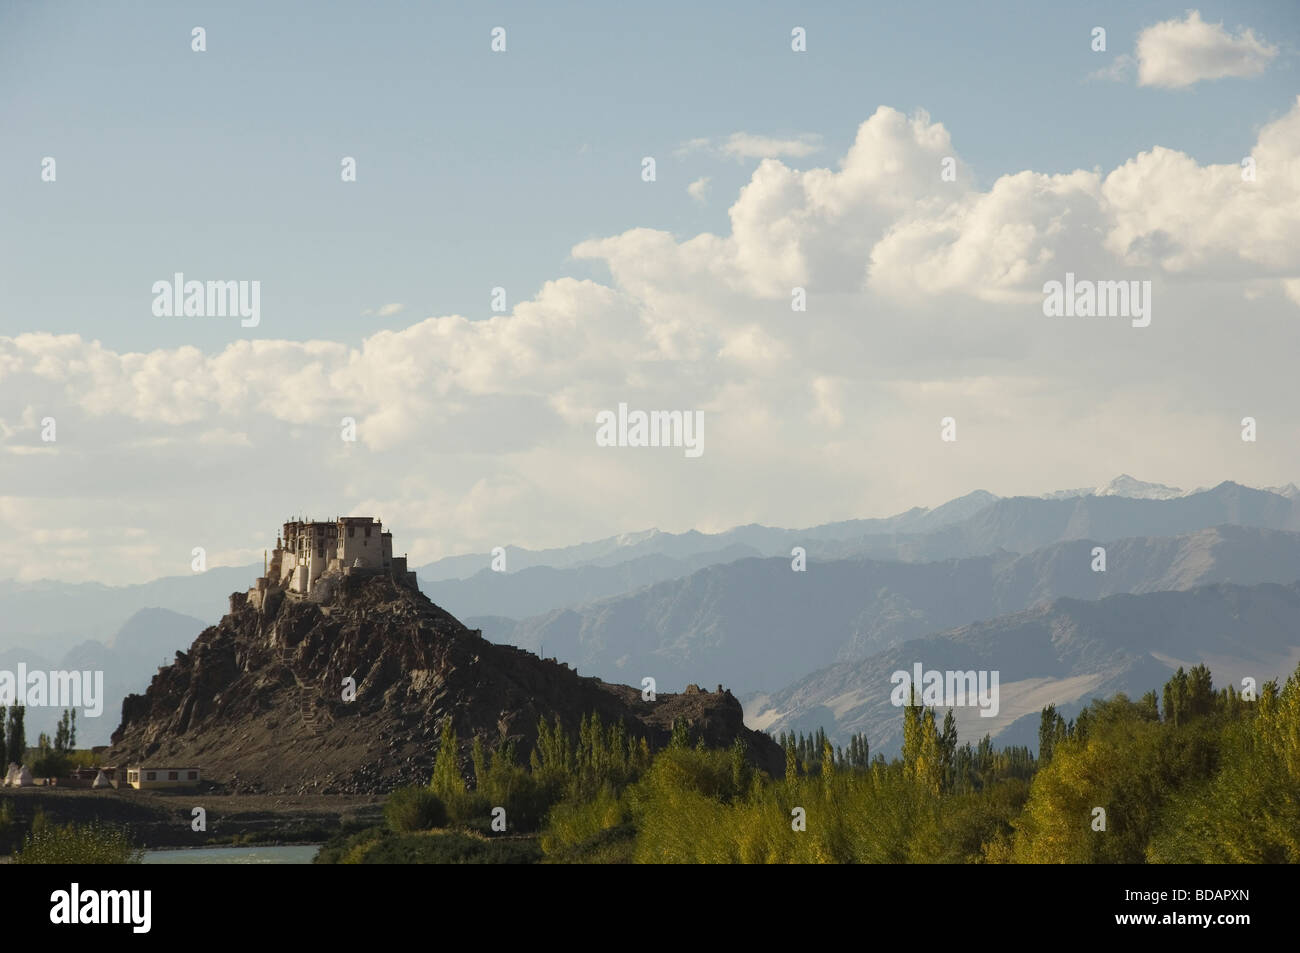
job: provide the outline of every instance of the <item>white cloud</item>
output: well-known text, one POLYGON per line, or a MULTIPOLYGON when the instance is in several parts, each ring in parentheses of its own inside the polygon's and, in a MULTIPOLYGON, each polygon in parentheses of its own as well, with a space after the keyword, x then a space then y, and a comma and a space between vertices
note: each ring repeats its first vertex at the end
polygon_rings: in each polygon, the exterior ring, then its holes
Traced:
POLYGON ((1127 54, 1119 54, 1107 66, 1088 74, 1087 79, 1116 82, 1123 82, 1127 80, 1137 62, 1134 56, 1127 54))
POLYGON ((402 312, 405 308, 404 303, 389 303, 383 305, 377 309, 366 308, 362 313, 363 316, 369 316, 388 317, 402 312))
POLYGON ((693 181, 687 186, 687 191, 691 198, 702 204, 707 200, 711 178, 706 176, 693 181))
POLYGON ((696 138, 686 141, 673 152, 679 157, 698 152, 707 152, 718 156, 739 160, 789 157, 801 159, 822 149, 821 135, 807 133, 788 138, 769 137, 740 131, 733 133, 724 139, 696 138))
POLYGON ((679 146, 674 152, 675 156, 680 157, 694 153, 709 150, 712 141, 706 137, 698 137, 686 141, 679 146))
POLYGON ((941 179, 942 158, 959 155, 942 123, 882 107, 864 122, 836 167, 796 170, 771 157, 759 163, 731 206, 729 232, 682 237, 643 227, 578 244, 572 255, 608 267, 608 282, 556 278, 510 312, 475 321, 449 314, 370 334, 356 346, 330 341, 241 340, 211 354, 190 346, 127 354, 75 335, 36 333, 0 338, 0 531, 14 537, 35 525, 48 532, 41 546, 0 549, 0 577, 80 576, 117 582, 187 571, 193 545, 240 560, 290 512, 374 512, 392 525, 396 546, 418 561, 502 544, 555 545, 658 525, 669 531, 761 521, 791 525, 884 513, 986 487, 1005 494, 1103 482, 1118 472, 1148 472, 1173 485, 1213 485, 1226 477, 1269 485, 1295 480, 1300 444, 1265 440, 1241 456, 1231 438, 1243 413, 1294 408, 1293 331, 1300 285, 1300 104, 1240 147, 1256 159, 1257 179, 1157 146, 1110 171, 1008 172, 984 190, 941 179), (1158 297, 1152 327, 1042 318, 1041 283, 1068 270, 1093 278, 1150 277, 1158 297), (702 458, 596 447, 594 415, 618 405, 704 411, 707 450, 702 458), (57 453, 41 452, 40 419, 58 418, 57 453), (958 417, 958 444, 938 441, 938 420, 958 417), (807 312, 791 311, 792 287, 807 288, 807 312), (340 439, 342 417, 357 419, 357 443, 340 439))
POLYGON ((785 139, 762 136, 741 132, 731 134, 719 148, 723 154, 738 159, 779 157, 786 156, 796 158, 805 157, 821 149, 821 136, 807 134, 785 139))
POLYGON ((1279 50, 1256 37, 1251 29, 1241 29, 1234 35, 1221 24, 1204 23, 1198 10, 1190 10, 1183 20, 1173 19, 1156 24, 1143 30, 1137 40, 1138 85, 1171 88, 1187 87, 1199 81, 1235 77, 1248 77, 1261 74, 1279 50))

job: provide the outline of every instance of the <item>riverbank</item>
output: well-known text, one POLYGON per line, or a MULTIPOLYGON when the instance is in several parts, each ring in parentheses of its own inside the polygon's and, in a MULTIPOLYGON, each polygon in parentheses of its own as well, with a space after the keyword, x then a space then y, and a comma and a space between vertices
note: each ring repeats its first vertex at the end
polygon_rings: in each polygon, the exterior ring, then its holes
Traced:
POLYGON ((346 829, 359 829, 382 823, 384 796, 374 795, 309 795, 223 794, 202 791, 186 792, 138 791, 131 789, 86 790, 35 787, 0 789, 0 811, 9 815, 8 832, 1 832, 0 853, 9 853, 18 846, 38 811, 52 824, 100 822, 128 827, 134 844, 150 849, 231 845, 273 845, 318 844, 346 829), (200 818, 202 830, 194 829, 200 818))

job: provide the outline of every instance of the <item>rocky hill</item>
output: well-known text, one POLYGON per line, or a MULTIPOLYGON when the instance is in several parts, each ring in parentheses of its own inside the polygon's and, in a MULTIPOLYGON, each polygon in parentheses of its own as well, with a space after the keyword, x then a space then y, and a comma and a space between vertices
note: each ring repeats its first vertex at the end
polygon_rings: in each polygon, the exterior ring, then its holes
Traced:
POLYGON ((490 745, 507 736, 526 759, 540 718, 559 718, 574 731, 583 715, 596 711, 605 723, 622 720, 631 734, 645 736, 654 748, 667 743, 675 719, 684 717, 708 744, 724 746, 743 736, 756 763, 775 774, 783 769, 782 753, 767 736, 744 728, 740 702, 728 691, 689 690, 642 702, 640 689, 580 676, 567 666, 509 646, 491 644, 417 591, 383 577, 346 579, 326 602, 317 603, 282 592, 270 593, 259 610, 242 593, 231 596, 232 611, 154 677, 145 694, 127 696, 109 758, 118 762, 202 767, 205 776, 235 791, 310 793, 377 793, 404 783, 428 782, 442 724, 450 718, 466 751, 475 734, 490 745), (355 679, 355 700, 344 701, 345 679, 355 679))

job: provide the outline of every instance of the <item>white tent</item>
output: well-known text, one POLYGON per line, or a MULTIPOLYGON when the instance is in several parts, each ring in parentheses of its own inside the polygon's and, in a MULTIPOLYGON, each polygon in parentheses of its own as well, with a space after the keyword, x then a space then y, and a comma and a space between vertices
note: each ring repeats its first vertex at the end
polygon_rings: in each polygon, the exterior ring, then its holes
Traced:
POLYGON ((108 788, 112 786, 108 778, 102 770, 99 770, 91 786, 93 788, 108 788))
POLYGON ((3 783, 7 786, 18 786, 18 782, 21 771, 21 767, 15 763, 11 763, 5 776, 3 783))
POLYGON ((22 787, 29 786, 33 786, 34 782, 31 774, 27 767, 23 765, 20 771, 17 779, 16 786, 22 787))

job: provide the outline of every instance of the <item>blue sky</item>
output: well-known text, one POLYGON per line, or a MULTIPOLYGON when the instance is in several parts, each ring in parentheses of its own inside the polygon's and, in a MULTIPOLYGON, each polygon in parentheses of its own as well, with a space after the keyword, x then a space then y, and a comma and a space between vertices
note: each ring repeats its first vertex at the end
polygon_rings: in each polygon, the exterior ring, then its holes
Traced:
POLYGON ((798 527, 937 504, 980 487, 1005 496, 1103 484, 1120 473, 1188 489, 1231 480, 1264 487, 1300 481, 1300 323, 1300 4, 1272 3, 1059 4, 576 4, 0 2, 0 534, 34 536, 33 551, 0 551, 0 578, 70 576, 122 583, 189 571, 191 548, 205 546, 210 565, 250 563, 291 513, 380 515, 415 562, 511 544, 540 548, 647 529, 715 531, 750 522, 798 527), (152 285, 180 271, 190 280, 260 281, 262 319, 154 317, 152 285), (702 414, 704 451, 603 446, 594 439, 597 415, 622 405, 702 414), (1071 272, 1089 281, 1151 283, 1152 321, 1045 314, 1043 289, 1071 272), (960 439, 940 442, 939 420, 952 415, 960 439), (1240 439, 1244 416, 1258 417, 1258 441, 1240 439), (357 182, 340 181, 342 157, 357 159, 357 182), (948 155, 961 160, 955 182, 938 174, 948 155), (507 29, 507 52, 490 51, 495 26, 507 29), (806 29, 807 53, 791 51, 792 28, 806 29), (642 157, 657 159, 657 181, 641 180, 642 157), (505 313, 489 310, 495 286, 507 290, 505 313), (1106 29, 1107 52, 1091 50, 1093 27, 1106 29), (193 27, 205 28, 207 51, 191 51, 193 27), (57 160, 57 181, 40 179, 45 156, 57 160))
POLYGON ((601 265, 569 259, 575 243, 641 225, 682 235, 728 232, 727 207, 756 164, 699 152, 674 156, 683 141, 743 132, 774 137, 820 135, 822 148, 790 165, 833 165, 877 106, 926 110, 947 128, 978 183, 1028 167, 1041 172, 1113 167, 1156 144, 1188 152, 1202 162, 1232 162, 1247 149, 1260 125, 1287 111, 1297 91, 1294 46, 1300 16, 1294 3, 1200 3, 1204 20, 1247 25, 1284 50, 1265 75, 1172 91, 1086 78, 1132 47, 1139 29, 1183 12, 1184 3, 1025 4, 903 4, 885 11, 858 4, 498 4, 484 12, 431 3, 5 3, 0 9, 0 334, 72 330, 126 351, 191 343, 210 351, 242 336, 357 341, 375 330, 437 313, 486 317, 491 287, 504 286, 512 304, 557 275, 605 278, 601 265), (250 277, 263 282, 263 322, 254 332, 216 323, 166 323, 151 316, 149 286, 178 269, 196 278, 250 277), (59 162, 57 188, 39 181, 39 159, 50 154, 59 162), (695 203, 684 187, 708 175, 712 201, 695 203), (793 55, 788 34, 795 25, 807 29, 809 52, 793 55), (338 181, 343 155, 358 159, 358 182, 338 181), (507 28, 507 53, 489 51, 489 30, 507 28), (190 28, 207 29, 208 52, 190 51, 190 28), (658 181, 641 182, 640 159, 656 156, 658 181), (1108 52, 1090 50, 1090 30, 1106 27, 1108 52), (402 302, 405 311, 382 318, 362 312, 402 302))

